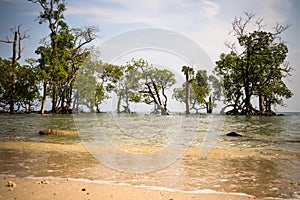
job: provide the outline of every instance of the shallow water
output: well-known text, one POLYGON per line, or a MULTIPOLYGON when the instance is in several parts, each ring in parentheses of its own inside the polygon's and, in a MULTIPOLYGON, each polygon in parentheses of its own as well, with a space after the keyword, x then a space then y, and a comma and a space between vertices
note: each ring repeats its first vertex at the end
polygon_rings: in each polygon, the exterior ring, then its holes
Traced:
POLYGON ((233 192, 249 194, 261 198, 265 197, 296 198, 300 196, 300 115, 268 117, 223 116, 213 115, 190 116, 180 115, 166 117, 142 114, 137 115, 94 114, 90 115, 58 115, 0 115, 0 175, 15 175, 21 177, 56 177, 81 178, 95 181, 100 180, 142 186, 151 186, 191 191, 196 191, 207 189, 223 192, 233 192), (49 128, 55 129, 78 130, 80 137, 68 136, 39 136, 38 131, 49 128), (246 137, 236 138, 227 137, 223 135, 232 131, 243 133, 246 137))

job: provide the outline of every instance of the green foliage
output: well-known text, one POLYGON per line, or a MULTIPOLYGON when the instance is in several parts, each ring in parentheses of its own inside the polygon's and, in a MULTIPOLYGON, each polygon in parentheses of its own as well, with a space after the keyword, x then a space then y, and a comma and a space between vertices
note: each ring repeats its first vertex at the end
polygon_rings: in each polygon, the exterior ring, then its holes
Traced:
POLYGON ((134 102, 136 103, 140 102, 142 98, 140 92, 139 94, 139 90, 141 86, 139 82, 141 78, 141 74, 138 70, 136 66, 132 65, 132 63, 128 62, 126 63, 128 64, 119 68, 122 70, 123 74, 118 81, 117 86, 114 91, 115 91, 118 97, 117 112, 130 112, 130 102, 134 102), (122 103, 125 103, 125 106, 122 106, 125 108, 124 111, 121 111, 121 107, 122 103))
POLYGON ((91 48, 85 46, 94 40, 96 28, 92 27, 78 28, 70 29, 68 25, 64 20, 64 13, 66 10, 66 5, 64 0, 28 0, 34 3, 39 4, 42 10, 38 18, 40 24, 47 23, 49 28, 50 33, 49 37, 41 40, 41 46, 37 48, 36 53, 40 55, 39 64, 39 74, 43 79, 44 90, 43 95, 42 112, 43 112, 47 95, 51 95, 52 99, 52 112, 58 112, 65 113, 70 112, 70 107, 72 103, 73 88, 75 79, 82 64, 90 53, 91 48), (60 105, 56 104, 60 101, 60 105))
MULTIPOLYGON (((253 16, 248 14, 248 19, 243 25, 240 20, 233 23, 233 29, 236 33, 238 43, 240 46, 241 53, 238 53, 234 47, 229 54, 221 54, 215 70, 223 81, 225 92, 225 97, 226 103, 231 104, 236 108, 242 108, 242 114, 252 114, 252 112, 258 112, 252 108, 251 99, 254 96, 260 97, 259 100, 263 99, 267 102, 277 103, 282 102, 281 97, 288 98, 292 97, 292 92, 287 88, 282 78, 291 75, 288 73, 292 70, 285 61, 288 51, 286 44, 280 39, 279 35, 283 31, 278 30, 274 33, 263 31, 259 21, 256 23, 258 26, 258 30, 247 33, 245 32, 245 28, 251 20, 253 16)), ((264 102, 260 102, 260 112, 264 113, 263 106, 264 102)))
POLYGON ((189 82, 190 78, 191 80, 194 74, 194 69, 191 67, 187 66, 183 66, 182 68, 182 72, 186 75, 186 78, 189 82))
POLYGON ((39 99, 40 94, 39 96, 38 80, 36 76, 36 68, 32 68, 31 66, 27 65, 23 65, 18 68, 16 81, 16 89, 17 105, 18 103, 27 111, 31 111, 31 106, 36 106, 38 102, 37 99, 39 99))
MULTIPOLYGON (((17 63, 17 65, 14 72, 16 76, 15 88, 14 101, 16 105, 21 106, 28 112, 32 106, 36 106, 38 102, 35 100, 39 98, 38 81, 36 74, 36 69, 28 65, 24 65, 22 66, 17 63)), ((4 105, 8 105, 10 100, 11 86, 11 77, 12 71, 11 60, 8 60, 0 58, 0 103, 4 105)))
MULTIPOLYGON (((213 75, 210 75, 208 78, 209 82, 211 86, 212 92, 211 90, 211 94, 212 102, 214 103, 216 101, 221 101, 221 99, 223 96, 224 88, 222 82, 217 78, 213 75)), ((216 106, 215 104, 214 107, 216 106)))
POLYGON ((0 103, 4 105, 2 106, 5 106, 9 104, 9 98, 11 87, 10 88, 11 78, 11 60, 3 59, 0 56, 0 103))
POLYGON ((83 66, 80 70, 80 72, 77 77, 75 83, 74 88, 76 92, 78 100, 79 105, 83 105, 87 107, 90 111, 94 111, 95 106, 99 113, 101 108, 99 107, 104 100, 110 98, 109 94, 115 89, 119 79, 123 75, 122 68, 118 66, 101 62, 101 61, 94 60, 90 57, 88 57, 83 64, 83 66))
POLYGON ((216 62, 217 66, 215 69, 218 75, 222 78, 223 82, 224 89, 224 93, 227 104, 228 103, 236 104, 240 102, 240 98, 241 98, 243 94, 242 90, 243 86, 243 82, 242 73, 238 73, 242 70, 240 69, 241 63, 241 61, 237 54, 233 52, 229 53, 231 54, 221 54, 220 59, 220 60, 216 62))
MULTIPOLYGON (((95 77, 87 74, 83 74, 85 73, 81 71, 78 75, 75 83, 74 88, 76 92, 76 100, 78 103, 78 105, 85 105, 91 111, 93 111, 94 106, 96 105, 96 98, 100 98, 99 97, 99 92, 100 92, 99 88, 95 88, 97 87, 97 83, 95 77), (97 89, 97 93, 98 92, 96 95, 96 89, 97 89)), ((77 112, 79 108, 76 108, 77 112)))
POLYGON ((210 89, 210 87, 208 81, 207 71, 205 70, 198 70, 195 78, 192 82, 192 87, 195 94, 195 96, 197 100, 200 104, 205 104, 206 102, 205 98, 209 95, 210 89))
POLYGON ((173 98, 182 103, 185 103, 185 95, 186 97, 185 88, 185 83, 181 86, 183 87, 178 88, 174 88, 173 91, 173 93, 172 98, 173 98))
POLYGON ((39 17, 39 23, 42 24, 46 22, 50 21, 50 26, 52 25, 53 27, 49 27, 54 29, 57 22, 61 22, 64 17, 63 12, 66 11, 65 1, 57 0, 27 0, 33 3, 37 3, 40 4, 41 7, 44 8, 43 11, 40 12, 39 17))
MULTIPOLYGON (((167 91, 176 83, 175 76, 170 70, 160 69, 150 64, 145 59, 132 60, 124 66, 118 66, 91 59, 92 46, 86 46, 95 39, 95 27, 70 28, 63 15, 66 10, 66 4, 64 0, 28 0, 39 5, 41 9, 37 20, 41 24, 47 23, 50 32, 49 36, 40 40, 40 45, 35 51, 39 56, 39 60, 27 59, 29 65, 20 65, 17 60, 13 61, 0 58, 0 100, 1 108, 6 110, 8 104, 17 106, 29 110, 33 106, 38 104, 40 86, 43 85, 43 100, 52 97, 52 112, 58 112, 70 109, 72 104, 74 109, 77 101, 77 106, 84 105, 92 112, 95 108, 100 113, 100 106, 114 91, 118 97, 118 113, 123 105, 125 112, 130 112, 130 102, 143 103, 155 105, 154 113, 168 114, 167 104, 168 100, 167 91)), ((186 110, 195 109, 197 113, 199 109, 204 108, 211 111, 217 101, 224 95, 226 104, 231 104, 243 114, 251 114, 251 101, 253 97, 259 97, 260 105, 265 104, 266 110, 270 109, 270 105, 275 103, 283 105, 283 98, 291 98, 293 94, 284 82, 284 78, 290 75, 292 69, 286 61, 288 50, 287 45, 281 40, 280 35, 286 28, 278 29, 273 33, 264 30, 260 20, 256 22, 258 29, 247 33, 245 29, 248 26, 253 16, 248 14, 244 24, 242 19, 236 19, 232 24, 238 47, 231 46, 231 50, 228 54, 222 53, 216 64, 215 70, 221 81, 214 76, 208 76, 207 70, 200 70, 195 73, 194 68, 183 65, 182 70, 187 81, 181 87, 173 89, 173 98, 188 105, 186 110)), ((260 106, 260 111, 264 112, 264 107, 260 106)))
MULTIPOLYGON (((205 109, 203 108, 211 107, 211 109, 216 106, 215 101, 220 100, 220 99, 222 95, 222 85, 218 79, 214 76, 212 75, 208 76, 206 70, 198 70, 196 74, 197 75, 193 77, 189 80, 192 86, 190 92, 190 100, 191 104, 190 106, 190 110, 196 110, 196 113, 198 113, 200 109, 205 109), (212 97, 207 100, 208 96, 212 97)), ((187 82, 185 82, 182 86, 181 88, 175 88, 173 91, 173 98, 180 102, 186 103, 186 86, 187 82)), ((181 72, 185 72, 184 68, 181 72)))
POLYGON ((147 61, 142 59, 136 60, 133 59, 123 68, 124 74, 119 82, 119 86, 116 91, 119 98, 117 109, 121 113, 120 108, 123 100, 125 103, 125 111, 130 112, 129 105, 130 102, 143 102, 147 104, 153 104, 158 107, 154 111, 155 113, 168 114, 167 103, 168 98, 165 92, 176 83, 175 76, 173 73, 168 70, 164 69, 159 69, 153 66, 154 65, 149 65, 147 61))

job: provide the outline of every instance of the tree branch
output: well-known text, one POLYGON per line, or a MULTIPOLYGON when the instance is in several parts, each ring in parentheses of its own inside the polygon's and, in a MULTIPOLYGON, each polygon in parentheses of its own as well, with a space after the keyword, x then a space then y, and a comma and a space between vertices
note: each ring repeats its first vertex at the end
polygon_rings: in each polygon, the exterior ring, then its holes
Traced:
POLYGON ((245 34, 245 29, 247 25, 252 19, 254 16, 254 14, 253 13, 249 13, 245 12, 246 17, 245 21, 242 17, 238 18, 235 18, 233 22, 232 21, 232 26, 233 30, 230 32, 234 32, 235 35, 240 37, 241 36, 245 34))
POLYGON ((286 30, 291 26, 290 24, 284 25, 286 26, 281 25, 278 23, 277 22, 275 26, 274 27, 274 31, 276 31, 272 34, 275 36, 278 36, 279 35, 286 30))

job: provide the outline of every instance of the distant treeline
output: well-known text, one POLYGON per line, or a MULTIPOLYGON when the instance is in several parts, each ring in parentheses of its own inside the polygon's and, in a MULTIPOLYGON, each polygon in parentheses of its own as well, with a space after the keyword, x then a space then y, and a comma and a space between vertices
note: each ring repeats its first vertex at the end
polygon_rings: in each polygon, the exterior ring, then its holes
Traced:
POLYGON ((114 92, 117 96, 117 112, 132 112, 129 104, 141 102, 155 106, 152 112, 164 115, 169 115, 167 90, 173 89, 173 98, 186 104, 186 114, 193 110, 198 113, 200 109, 206 109, 206 113, 211 113, 217 101, 223 101, 227 107, 232 107, 226 114, 243 114, 247 115, 260 114, 274 114, 271 108, 273 104, 283 105, 283 99, 292 97, 292 93, 285 84, 283 79, 291 74, 292 69, 286 60, 288 49, 285 43, 280 36, 289 26, 276 25, 273 32, 264 31, 261 18, 256 20, 253 14, 246 13, 244 18, 240 17, 233 20, 231 34, 237 38, 235 42, 226 44, 230 51, 228 54, 222 53, 213 71, 214 75, 208 75, 207 70, 199 70, 195 72, 193 66, 183 66, 182 70, 186 79, 181 88, 174 88, 176 81, 174 73, 168 70, 159 68, 142 59, 129 61, 123 66, 119 66, 97 60, 97 52, 91 44, 96 36, 97 28, 93 27, 75 28, 70 28, 63 16, 66 9, 65 2, 60 0, 28 0, 40 6, 41 11, 38 17, 40 24, 48 24, 50 35, 40 40, 40 45, 35 52, 40 57, 36 59, 30 58, 25 59, 27 64, 22 65, 18 62, 22 54, 21 42, 29 36, 22 32, 20 26, 11 29, 13 38, 0 41, 13 46, 12 59, 0 58, 0 112, 33 112, 33 108, 40 108, 39 113, 44 114, 47 100, 51 99, 51 113, 75 113, 80 112, 85 108, 92 112, 100 112, 100 104, 114 92), (258 98, 259 109, 255 109, 251 102, 254 98, 258 98), (247 27, 254 24, 257 28, 253 31, 247 31, 247 27))

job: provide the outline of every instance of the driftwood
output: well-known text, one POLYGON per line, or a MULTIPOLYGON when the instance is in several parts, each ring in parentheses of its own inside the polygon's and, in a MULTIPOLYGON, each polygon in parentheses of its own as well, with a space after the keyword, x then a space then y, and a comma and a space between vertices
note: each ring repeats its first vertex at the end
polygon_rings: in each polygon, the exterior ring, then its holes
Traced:
POLYGON ((68 135, 78 135, 78 132, 74 131, 66 130, 61 130, 49 129, 45 129, 47 130, 43 130, 38 133, 41 135, 61 135, 59 136, 68 135))

